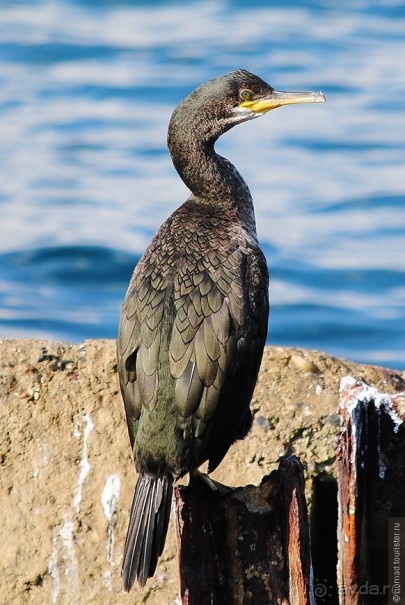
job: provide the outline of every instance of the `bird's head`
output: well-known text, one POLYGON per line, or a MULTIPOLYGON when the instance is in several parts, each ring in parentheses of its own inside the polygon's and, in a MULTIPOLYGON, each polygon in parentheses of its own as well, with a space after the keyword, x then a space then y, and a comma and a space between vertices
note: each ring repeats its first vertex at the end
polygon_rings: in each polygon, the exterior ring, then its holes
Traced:
POLYGON ((173 114, 169 128, 169 135, 173 126, 180 131, 186 128, 191 128, 198 132, 198 136, 208 142, 212 143, 222 134, 237 124, 252 119, 259 117, 271 110, 284 105, 304 103, 322 103, 326 101, 323 93, 311 92, 283 92, 277 91, 259 77, 245 70, 238 70, 217 78, 210 80, 197 88, 185 99, 178 105, 173 114))

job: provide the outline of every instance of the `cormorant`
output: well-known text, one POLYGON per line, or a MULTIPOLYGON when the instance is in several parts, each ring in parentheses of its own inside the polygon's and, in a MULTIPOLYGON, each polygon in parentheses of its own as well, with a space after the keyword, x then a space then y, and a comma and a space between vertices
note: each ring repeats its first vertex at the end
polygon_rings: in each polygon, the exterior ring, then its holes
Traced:
POLYGON ((279 93, 257 76, 244 70, 239 70, 204 83, 179 104, 171 117, 168 133, 168 145, 175 168, 191 192, 190 197, 162 225, 135 269, 123 305, 118 338, 118 368, 134 461, 139 476, 133 500, 122 565, 123 589, 129 592, 136 576, 141 587, 153 575, 166 538, 174 481, 208 461, 208 473, 216 468, 233 442, 246 436, 253 420, 249 407, 261 361, 268 328, 268 267, 257 238, 253 202, 248 186, 232 164, 214 151, 214 144, 220 136, 234 126, 285 104, 325 102, 322 93, 279 93))

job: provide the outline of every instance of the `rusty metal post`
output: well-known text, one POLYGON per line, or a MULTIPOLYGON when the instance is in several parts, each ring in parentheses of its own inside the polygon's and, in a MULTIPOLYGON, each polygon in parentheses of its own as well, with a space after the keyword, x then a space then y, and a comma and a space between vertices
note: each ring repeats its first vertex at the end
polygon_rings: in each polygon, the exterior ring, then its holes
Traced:
POLYGON ((374 388, 348 377, 342 380, 340 391, 340 411, 342 426, 337 449, 338 501, 338 588, 340 605, 387 604, 389 587, 388 580, 388 518, 405 516, 405 442, 404 411, 405 394, 391 395, 382 394, 374 388))
POLYGON ((225 494, 215 492, 202 481, 194 482, 191 486, 175 488, 175 498, 179 559, 181 596, 183 605, 254 605, 270 604, 289 605, 314 605, 312 589, 312 577, 308 521, 302 465, 297 458, 291 457, 281 461, 278 470, 265 477, 260 486, 247 486, 225 494))

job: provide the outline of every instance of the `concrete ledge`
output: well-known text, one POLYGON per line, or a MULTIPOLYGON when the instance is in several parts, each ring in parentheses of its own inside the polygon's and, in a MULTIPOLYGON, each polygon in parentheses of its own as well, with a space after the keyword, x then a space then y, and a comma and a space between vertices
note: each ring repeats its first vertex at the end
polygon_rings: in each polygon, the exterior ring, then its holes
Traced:
MULTIPOLYGON (((115 343, 111 341, 89 341, 79 345, 31 340, 0 341, 0 518, 2 542, 0 558, 0 595, 13 605, 78 604, 118 605, 122 603, 174 604, 179 593, 174 531, 169 528, 168 542, 155 577, 142 592, 136 589, 128 596, 121 593, 120 563, 135 479, 122 403, 119 393, 115 362, 115 343)), ((313 478, 334 477, 334 443, 339 428, 337 414, 339 379, 350 374, 387 393, 403 392, 405 373, 338 360, 315 351, 271 347, 266 350, 252 408, 255 414, 254 426, 248 438, 234 446, 214 476, 219 481, 235 485, 260 482, 263 476, 275 468, 279 455, 295 453, 307 468, 309 501, 313 478)))

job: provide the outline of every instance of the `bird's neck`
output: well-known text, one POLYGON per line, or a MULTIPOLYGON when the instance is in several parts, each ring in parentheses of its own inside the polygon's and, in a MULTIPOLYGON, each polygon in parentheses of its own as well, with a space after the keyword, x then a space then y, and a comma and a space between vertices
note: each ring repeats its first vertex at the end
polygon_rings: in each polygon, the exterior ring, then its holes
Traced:
POLYGON ((246 228, 253 233, 256 233, 255 217, 252 198, 247 184, 231 162, 216 153, 213 142, 202 142, 197 139, 175 140, 169 135, 169 147, 173 163, 182 180, 191 191, 198 202, 214 206, 218 209, 223 208, 225 214, 231 211, 246 228))

